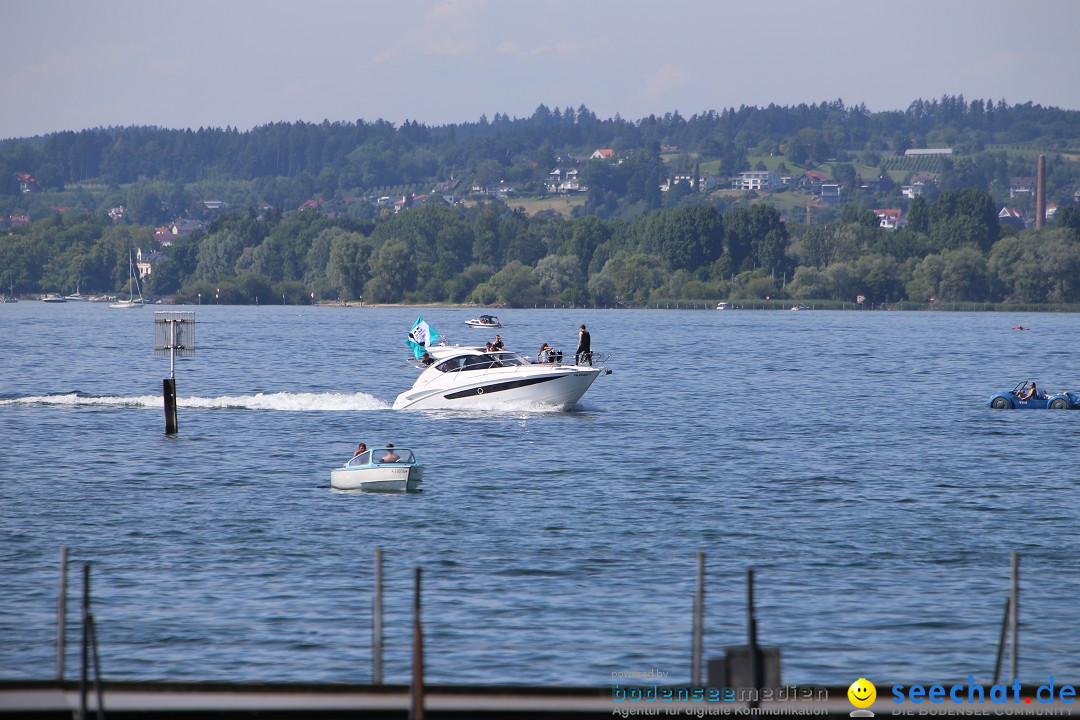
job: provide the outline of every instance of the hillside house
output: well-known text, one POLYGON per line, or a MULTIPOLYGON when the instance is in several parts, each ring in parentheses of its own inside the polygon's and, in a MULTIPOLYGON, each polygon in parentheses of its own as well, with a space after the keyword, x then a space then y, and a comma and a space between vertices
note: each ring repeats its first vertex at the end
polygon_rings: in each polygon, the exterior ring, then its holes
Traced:
POLYGON ((1034 177, 1028 177, 1018 176, 1009 178, 1009 194, 1010 198, 1025 195, 1030 196, 1035 192, 1036 180, 1034 177))
POLYGON ((449 180, 443 181, 437 184, 432 188, 431 193, 436 194, 449 193, 455 190, 459 182, 458 178, 452 177, 449 180))
POLYGON ((1012 207, 1003 207, 998 214, 999 224, 1012 226, 1019 230, 1026 230, 1027 224, 1023 214, 1018 208, 1012 207))
POLYGON ((578 169, 573 167, 558 167, 549 172, 547 186, 548 192, 555 194, 560 193, 564 194, 567 193, 578 192, 581 190, 578 169))
POLYGON ((903 214, 901 209, 873 209, 872 211, 878 219, 880 227, 887 230, 895 230, 900 228, 903 224, 903 214))
POLYGON ((605 148, 601 148, 595 150, 589 157, 589 159, 610 160, 615 158, 615 152, 613 149, 605 148))
POLYGON ((15 176, 19 183, 20 192, 27 193, 34 191, 38 187, 36 178, 30 174, 23 172, 16 172, 15 176))
POLYGON ((695 178, 694 174, 684 173, 672 175, 671 185, 676 185, 680 183, 687 183, 692 189, 695 185, 695 178))
POLYGON ((820 195, 823 201, 831 204, 839 202, 842 194, 842 189, 840 185, 836 183, 822 183, 821 188, 820 195))
POLYGON ((561 182, 554 186, 549 185, 549 190, 554 193, 559 194, 568 194, 580 192, 585 192, 587 188, 581 185, 578 176, 573 176, 561 182))
POLYGON ((699 190, 702 192, 710 192, 721 187, 721 178, 710 173, 701 173, 699 179, 700 185, 699 190))
POLYGON ((856 183, 860 190, 870 193, 876 194, 880 193, 881 187, 881 177, 875 177, 864 179, 860 176, 857 176, 856 183))
POLYGON ((170 247, 173 242, 174 236, 170 228, 162 226, 155 229, 154 237, 155 241, 159 247, 170 247))
POLYGON ((905 185, 901 187, 901 192, 903 196, 909 199, 912 199, 923 194, 925 190, 925 184, 921 182, 914 182, 910 185, 905 185))
POLYGON ((145 252, 139 247, 136 253, 136 266, 140 279, 144 279, 152 275, 153 265, 167 257, 163 253, 157 252, 145 252))
POLYGON ((770 171, 745 171, 732 178, 731 185, 732 189, 747 191, 753 190, 756 191, 773 191, 781 186, 780 180, 778 175, 770 171))
POLYGON ((474 184, 471 189, 472 194, 477 195, 506 197, 519 191, 522 184, 515 182, 508 182, 501 179, 498 184, 489 186, 474 184))
POLYGON ((190 220, 176 220, 170 227, 172 234, 176 237, 185 237, 204 228, 203 222, 190 220))
POLYGON ((810 194, 820 194, 821 185, 827 180, 826 175, 819 171, 806 171, 798 180, 798 185, 806 192, 810 194))

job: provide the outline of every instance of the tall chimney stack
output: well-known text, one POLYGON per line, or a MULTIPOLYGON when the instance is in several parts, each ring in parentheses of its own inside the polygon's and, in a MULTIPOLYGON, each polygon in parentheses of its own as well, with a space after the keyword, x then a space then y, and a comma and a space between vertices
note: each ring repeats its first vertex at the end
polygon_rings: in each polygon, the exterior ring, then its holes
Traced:
POLYGON ((1038 155, 1037 167, 1036 190, 1036 212, 1035 225, 1036 229, 1040 229, 1044 227, 1046 214, 1045 193, 1045 155, 1038 155))

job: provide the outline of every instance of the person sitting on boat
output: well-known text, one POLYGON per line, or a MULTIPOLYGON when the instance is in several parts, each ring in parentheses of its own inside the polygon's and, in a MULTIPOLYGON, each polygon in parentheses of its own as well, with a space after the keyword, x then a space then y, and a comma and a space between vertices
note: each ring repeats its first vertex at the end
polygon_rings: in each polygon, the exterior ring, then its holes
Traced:
POLYGON ((367 451, 367 447, 365 443, 360 442, 353 456, 354 458, 362 454, 367 451))
POLYGON ((419 361, 426 366, 432 365, 434 363, 434 359, 433 359, 428 352, 424 352, 419 361))
POLYGON ((547 363, 551 362, 551 351, 554 349, 546 342, 541 346, 537 355, 537 363, 547 363))
POLYGON ((494 340, 491 344, 494 350, 501 350, 504 348, 504 344, 499 334, 496 334, 494 340))
POLYGON ((396 462, 401 460, 400 456, 396 455, 394 451, 394 447, 392 443, 387 443, 387 454, 382 457, 381 462, 385 463, 396 462))
POLYGON ((1018 396, 1020 400, 1025 401, 1038 398, 1039 394, 1036 387, 1036 383, 1033 381, 1027 389, 1021 392, 1022 393, 1018 396))

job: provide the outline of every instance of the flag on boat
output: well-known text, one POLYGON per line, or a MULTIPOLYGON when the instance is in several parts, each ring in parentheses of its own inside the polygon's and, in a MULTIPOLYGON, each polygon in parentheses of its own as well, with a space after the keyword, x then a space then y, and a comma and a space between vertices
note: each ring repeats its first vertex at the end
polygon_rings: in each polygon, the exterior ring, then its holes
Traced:
POLYGON ((420 359, 426 352, 426 348, 434 344, 440 337, 439 333, 425 321, 422 317, 418 317, 417 321, 412 327, 408 335, 406 343, 413 351, 416 359, 420 359))

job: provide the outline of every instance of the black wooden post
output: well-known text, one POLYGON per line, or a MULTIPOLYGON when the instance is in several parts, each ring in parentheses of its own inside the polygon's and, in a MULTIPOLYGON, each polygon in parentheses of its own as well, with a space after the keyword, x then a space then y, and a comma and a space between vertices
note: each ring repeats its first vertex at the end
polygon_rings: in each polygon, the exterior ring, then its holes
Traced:
POLYGON ((176 390, 174 378, 165 378, 163 381, 163 391, 165 415, 165 432, 167 435, 176 434, 178 431, 178 417, 176 403, 176 390))

